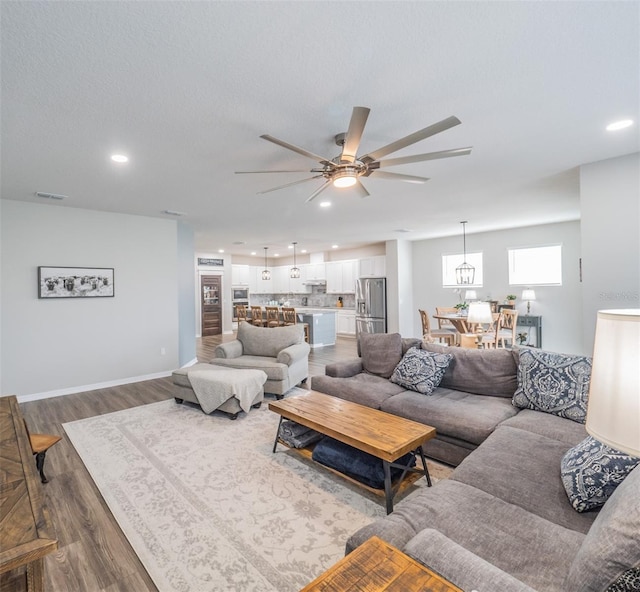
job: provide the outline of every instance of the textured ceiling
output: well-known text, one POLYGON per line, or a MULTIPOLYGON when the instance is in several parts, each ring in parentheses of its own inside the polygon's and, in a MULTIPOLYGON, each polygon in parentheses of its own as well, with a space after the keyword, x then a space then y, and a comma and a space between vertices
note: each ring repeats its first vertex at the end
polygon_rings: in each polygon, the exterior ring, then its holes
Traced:
POLYGON ((297 240, 299 247, 321 252, 336 243, 345 248, 396 238, 411 240, 460 233, 460 220, 468 220, 467 233, 579 218, 578 166, 639 151, 640 3, 632 2, 14 2, 4 0, 0 5, 2 48, 2 199, 42 202, 36 190, 70 196, 50 207, 76 207, 161 217, 166 209, 187 213, 183 219, 195 228, 197 248, 244 254, 297 240), (311 176, 307 173, 235 175, 233 171, 314 168, 314 161, 258 138, 266 133, 331 158, 340 152, 332 137, 346 130, 354 104, 372 108, 359 153, 372 150, 454 114, 463 124, 398 152, 394 157, 473 145, 472 155, 394 167, 393 172, 430 177, 424 186, 369 177, 363 183, 372 195, 364 200, 349 190, 328 189, 321 195, 333 202, 326 210, 304 201, 323 181, 315 180, 261 196, 256 192, 311 176), (634 118, 636 126, 612 135, 604 126, 620 118, 634 118), (116 166, 108 158, 115 151, 129 155, 130 163, 116 166))

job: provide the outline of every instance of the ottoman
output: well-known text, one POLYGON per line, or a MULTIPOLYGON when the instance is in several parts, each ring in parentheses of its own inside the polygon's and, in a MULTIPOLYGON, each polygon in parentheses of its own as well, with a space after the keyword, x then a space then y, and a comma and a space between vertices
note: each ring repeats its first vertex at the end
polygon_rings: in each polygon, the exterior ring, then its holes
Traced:
MULTIPOLYGON (((204 363, 198 363, 191 366, 172 371, 173 392, 176 403, 181 404, 184 400, 203 406, 188 376, 189 372, 197 372, 199 376, 204 375, 199 371, 207 371, 206 376, 210 376, 211 385, 214 390, 219 389, 227 393, 231 392, 234 394, 210 411, 217 410, 229 414, 231 419, 235 420, 242 409, 240 400, 235 396, 234 389, 239 387, 246 391, 246 388, 255 390, 255 396, 250 389, 250 403, 252 408, 259 408, 264 398, 264 387, 256 385, 266 383, 267 376, 263 371, 255 370, 231 369, 204 363)), ((206 405, 202 410, 206 412, 206 405)))

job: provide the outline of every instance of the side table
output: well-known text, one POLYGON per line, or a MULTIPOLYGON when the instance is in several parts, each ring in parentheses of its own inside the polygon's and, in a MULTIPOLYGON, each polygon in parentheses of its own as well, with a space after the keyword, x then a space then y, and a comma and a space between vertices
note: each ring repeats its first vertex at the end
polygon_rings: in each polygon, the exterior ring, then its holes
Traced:
POLYGON ((374 536, 368 540, 304 588, 299 592, 317 592, 330 590, 334 592, 398 592, 418 591, 423 592, 463 592, 462 590, 379 538, 374 536))

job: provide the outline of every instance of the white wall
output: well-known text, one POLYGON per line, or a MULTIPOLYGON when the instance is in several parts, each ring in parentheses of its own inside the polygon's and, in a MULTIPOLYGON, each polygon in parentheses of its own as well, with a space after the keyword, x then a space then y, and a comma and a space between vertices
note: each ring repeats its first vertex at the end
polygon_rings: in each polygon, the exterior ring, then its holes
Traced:
POLYGON ((582 166, 580 170, 583 288, 584 295, 583 312, 584 341, 588 352, 592 350, 595 331, 596 314, 599 309, 640 308, 640 153, 582 166))
POLYGON ((182 221, 177 221, 177 232, 178 246, 177 250, 178 260, 178 276, 179 336, 179 365, 182 367, 196 361, 196 312, 195 297, 196 291, 193 279, 194 251, 194 234, 193 229, 182 221))
MULTIPOLYGON (((487 233, 467 234, 467 252, 483 251, 484 286, 476 290, 479 300, 503 300, 507 294, 514 293, 518 296, 517 307, 520 314, 526 314, 526 303, 521 300, 522 286, 508 286, 507 248, 554 244, 563 244, 563 285, 558 287, 552 286, 534 286, 537 300, 532 303, 531 315, 542 315, 542 345, 544 349, 567 353, 585 353, 582 337, 582 294, 579 278, 580 238, 580 222, 562 223, 527 227, 487 233)), ((452 289, 442 288, 441 258, 443 254, 462 252, 462 236, 413 242, 413 337, 422 334, 418 308, 425 309, 432 315, 436 306, 453 306, 460 300, 452 289)))
POLYGON ((386 244, 387 306, 387 331, 391 333, 398 332, 404 337, 420 335, 420 331, 416 334, 413 329, 413 291, 412 286, 414 281, 412 263, 412 245, 409 241, 389 240, 386 244))
POLYGON ((165 220, 6 200, 0 201, 1 219, 1 267, 2 329, 1 394, 27 395, 41 393, 63 394, 167 373, 178 366, 178 307, 176 222, 165 220), (74 266, 114 268, 115 297, 83 299, 37 299, 37 266, 74 266))

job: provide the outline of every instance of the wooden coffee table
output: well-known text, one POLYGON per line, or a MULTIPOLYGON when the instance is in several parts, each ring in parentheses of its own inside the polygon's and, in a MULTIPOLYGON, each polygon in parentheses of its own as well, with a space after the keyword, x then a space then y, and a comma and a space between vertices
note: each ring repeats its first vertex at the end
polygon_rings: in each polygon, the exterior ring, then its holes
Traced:
POLYGON ((383 460, 386 507, 387 513, 393 512, 393 497, 397 492, 405 475, 410 472, 425 476, 429 487, 431 483, 422 445, 436 435, 435 428, 345 400, 315 391, 269 403, 269 409, 281 415, 273 449, 275 453, 279 440, 280 425, 284 418, 289 419, 383 460), (404 455, 417 450, 422 462, 422 469, 401 465, 394 462, 404 455), (403 474, 395 490, 392 487, 390 467, 397 467, 403 469, 403 474))
POLYGON ((373 536, 300 591, 303 592, 319 592, 323 591, 342 592, 411 592, 462 592, 462 590, 379 538, 373 536))

